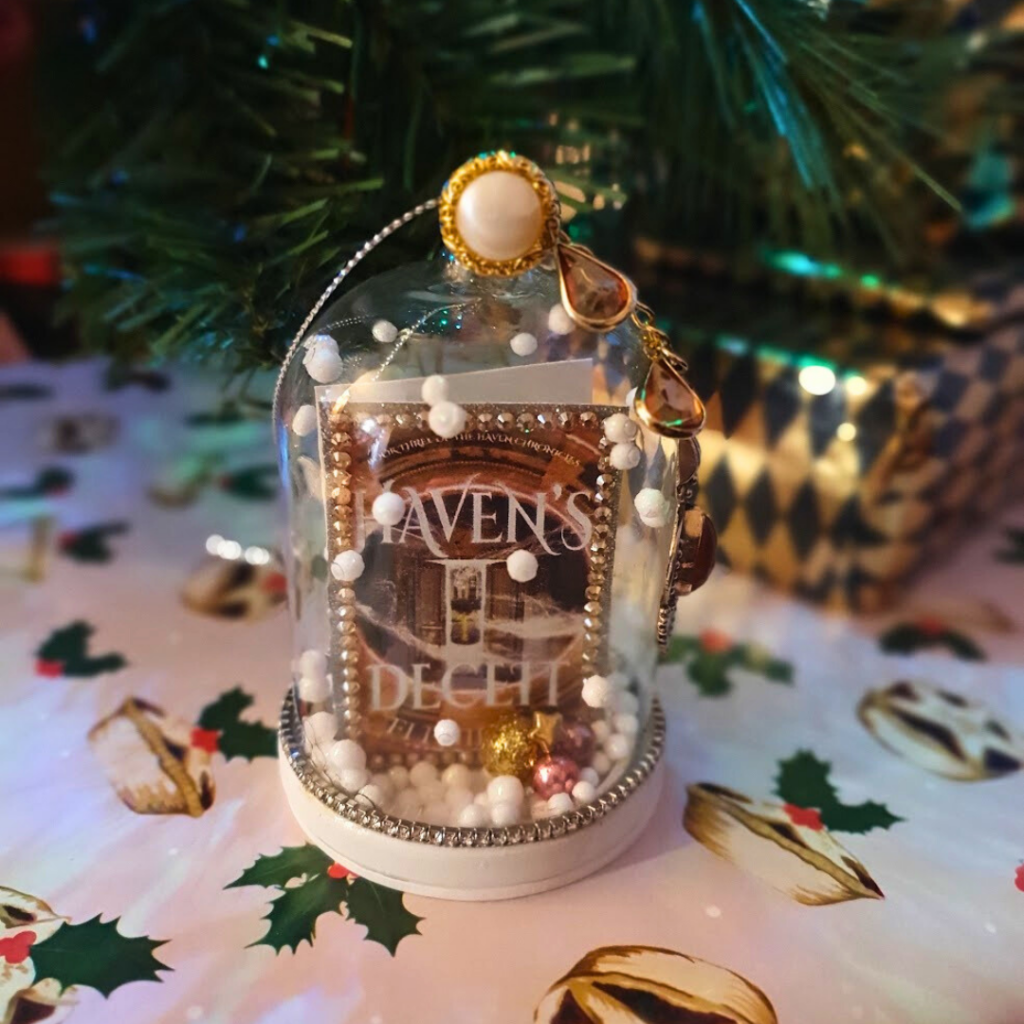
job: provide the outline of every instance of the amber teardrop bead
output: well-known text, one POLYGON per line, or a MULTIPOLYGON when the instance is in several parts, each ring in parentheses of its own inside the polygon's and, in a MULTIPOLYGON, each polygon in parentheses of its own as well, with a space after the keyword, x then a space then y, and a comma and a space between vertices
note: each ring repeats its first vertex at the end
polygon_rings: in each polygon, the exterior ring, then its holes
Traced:
POLYGON ((667 356, 653 360, 643 385, 637 391, 634 403, 637 414, 643 424, 655 432, 671 438, 689 438, 699 432, 705 423, 706 411, 703 403, 683 377, 683 363, 675 357, 667 356))
POLYGON ((582 326, 597 330, 608 330, 626 318, 635 306, 635 292, 628 279, 613 268, 599 261, 584 249, 571 245, 560 245, 557 250, 557 258, 563 303, 573 320, 582 326))

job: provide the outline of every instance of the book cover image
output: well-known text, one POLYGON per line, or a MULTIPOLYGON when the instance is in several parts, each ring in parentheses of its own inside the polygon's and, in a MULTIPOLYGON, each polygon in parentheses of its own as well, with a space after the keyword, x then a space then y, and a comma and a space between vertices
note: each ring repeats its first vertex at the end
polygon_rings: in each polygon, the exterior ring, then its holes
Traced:
POLYGON ((462 729, 457 751, 471 754, 479 745, 479 731, 504 707, 557 705, 564 711, 578 710, 586 664, 604 650, 620 475, 607 466, 602 420, 617 409, 593 406, 541 407, 466 405, 467 428, 448 440, 429 431, 422 406, 368 403, 346 407, 346 428, 340 432, 326 424, 323 439, 326 465, 343 466, 343 486, 328 489, 329 558, 351 547, 362 552, 364 571, 354 583, 331 583, 332 613, 343 621, 332 651, 335 681, 346 679, 338 704, 369 752, 438 750, 432 728, 440 718, 456 718, 462 729), (404 513, 397 525, 381 526, 371 515, 373 500, 387 488, 404 498, 404 513), (519 583, 508 574, 507 559, 516 551, 529 551, 537 560, 536 576, 519 583))

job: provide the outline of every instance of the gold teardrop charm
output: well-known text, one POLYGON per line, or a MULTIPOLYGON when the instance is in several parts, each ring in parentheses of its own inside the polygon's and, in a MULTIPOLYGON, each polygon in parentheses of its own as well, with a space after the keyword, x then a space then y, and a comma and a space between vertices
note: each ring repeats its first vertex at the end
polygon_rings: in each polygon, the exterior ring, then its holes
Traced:
POLYGON ((581 326, 594 331, 610 330, 629 316, 636 304, 636 290, 627 278, 612 267, 599 260, 585 248, 564 241, 557 246, 556 259, 559 273, 562 302, 573 321, 581 326))
POLYGON ((686 363, 673 353, 661 350, 652 361, 644 382, 637 390, 634 401, 634 407, 638 417, 646 427, 663 436, 679 439, 692 437, 700 431, 705 422, 706 412, 704 405, 685 379, 686 363))

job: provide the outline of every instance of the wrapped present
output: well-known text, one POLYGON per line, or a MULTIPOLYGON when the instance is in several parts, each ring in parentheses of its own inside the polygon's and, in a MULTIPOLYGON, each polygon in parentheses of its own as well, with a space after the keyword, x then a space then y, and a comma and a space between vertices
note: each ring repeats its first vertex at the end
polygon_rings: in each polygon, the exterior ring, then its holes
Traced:
POLYGON ((965 330, 952 330, 948 291, 934 309, 935 293, 901 307, 908 313, 898 317, 890 289, 865 313, 865 301, 810 303, 805 289, 795 296, 706 277, 658 272, 661 290, 675 295, 679 344, 690 364, 689 378, 709 409, 700 472, 700 501, 718 526, 720 561, 817 601, 871 611, 891 603, 914 568, 949 551, 970 525, 1024 485, 1024 323, 1020 318, 1024 275, 1007 271, 975 278, 960 290, 965 330))

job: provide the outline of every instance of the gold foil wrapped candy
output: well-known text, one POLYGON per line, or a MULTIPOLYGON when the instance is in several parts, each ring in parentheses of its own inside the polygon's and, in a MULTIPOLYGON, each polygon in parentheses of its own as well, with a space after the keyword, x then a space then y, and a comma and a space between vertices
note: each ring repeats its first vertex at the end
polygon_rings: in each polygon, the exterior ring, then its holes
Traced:
POLYGON ((646 1024, 655 1020, 669 1024, 688 1024, 705 1021, 716 1024, 777 1024, 776 1012, 763 992, 741 976, 725 968, 671 950, 641 946, 612 946, 593 950, 548 990, 535 1011, 535 1024, 646 1024))

